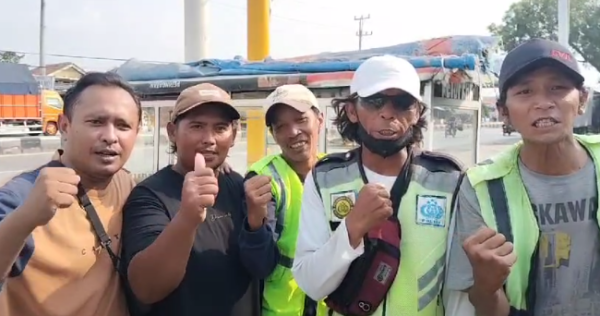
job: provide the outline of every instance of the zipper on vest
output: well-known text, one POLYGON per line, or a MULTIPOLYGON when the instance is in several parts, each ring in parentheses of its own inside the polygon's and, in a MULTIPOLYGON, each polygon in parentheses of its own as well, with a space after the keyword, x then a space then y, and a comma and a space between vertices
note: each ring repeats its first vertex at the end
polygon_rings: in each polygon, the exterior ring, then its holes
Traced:
POLYGON ((388 294, 386 294, 386 296, 384 298, 382 310, 382 316, 387 316, 387 300, 388 294))

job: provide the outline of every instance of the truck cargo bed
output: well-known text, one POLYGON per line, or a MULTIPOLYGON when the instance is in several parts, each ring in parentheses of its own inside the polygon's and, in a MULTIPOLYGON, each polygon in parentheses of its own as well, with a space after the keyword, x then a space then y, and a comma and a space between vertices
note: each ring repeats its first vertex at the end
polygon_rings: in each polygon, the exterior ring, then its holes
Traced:
POLYGON ((40 95, 12 95, 0 94, 0 120, 12 119, 35 118, 41 118, 42 117, 40 109, 40 95))
POLYGON ((39 85, 31 73, 27 65, 0 62, 0 122, 4 123, 11 120, 16 119, 20 120, 25 119, 40 119, 42 118, 40 97, 41 99, 41 93, 39 85))

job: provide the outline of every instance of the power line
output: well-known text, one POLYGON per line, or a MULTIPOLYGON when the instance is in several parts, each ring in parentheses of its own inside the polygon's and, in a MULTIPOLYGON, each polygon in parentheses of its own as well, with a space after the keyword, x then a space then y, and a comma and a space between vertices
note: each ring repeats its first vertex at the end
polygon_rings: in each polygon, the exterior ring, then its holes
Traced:
POLYGON ((355 16, 353 20, 358 21, 358 32, 357 30, 356 35, 358 38, 358 43, 359 51, 362 50, 363 37, 370 36, 374 33, 371 31, 365 31, 364 28, 364 21, 370 19, 370 14, 369 14, 366 16, 361 15, 360 17, 355 16))
MULTIPOLYGON (((122 61, 124 62, 130 60, 134 58, 114 58, 106 57, 88 56, 80 55, 58 54, 48 53, 44 56, 59 57, 68 58, 81 59, 94 60, 117 61, 122 61)), ((41 54, 38 52, 28 52, 24 51, 6 50, 1 50, 0 48, 0 53, 7 52, 12 52, 21 55, 31 55, 38 56, 41 54)), ((143 60, 143 62, 158 63, 174 63, 176 62, 158 61, 151 61, 143 60)))

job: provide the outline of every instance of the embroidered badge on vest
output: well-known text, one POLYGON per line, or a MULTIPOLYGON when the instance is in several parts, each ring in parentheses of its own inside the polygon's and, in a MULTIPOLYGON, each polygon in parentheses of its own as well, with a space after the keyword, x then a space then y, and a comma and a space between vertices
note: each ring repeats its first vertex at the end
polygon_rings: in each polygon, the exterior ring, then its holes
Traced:
POLYGON ((342 192, 332 193, 330 197, 331 203, 331 207, 333 214, 336 218, 341 219, 345 218, 347 216, 354 206, 355 202, 356 195, 354 191, 346 191, 342 192))
POLYGON ((420 225, 438 227, 446 227, 446 205, 447 199, 445 196, 417 195, 416 218, 416 224, 420 225))

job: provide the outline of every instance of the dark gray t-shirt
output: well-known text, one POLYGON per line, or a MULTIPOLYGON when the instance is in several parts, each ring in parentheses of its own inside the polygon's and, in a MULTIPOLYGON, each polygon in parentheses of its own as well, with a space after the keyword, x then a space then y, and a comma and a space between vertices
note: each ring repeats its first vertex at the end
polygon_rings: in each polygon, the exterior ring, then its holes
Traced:
MULTIPOLYGON (((568 176, 548 176, 536 173, 526 168, 523 164, 519 163, 520 172, 536 215, 541 232, 539 248, 539 264, 537 268, 537 285, 536 316, 600 316, 600 255, 599 230, 595 218, 597 210, 597 191, 594 165, 591 158, 582 170, 568 176)), ((472 286, 473 282, 472 268, 462 247, 463 240, 485 225, 475 192, 466 176, 459 194, 455 231, 450 251, 446 288, 453 290, 465 290, 472 286)), ((518 260, 530 260, 527 258, 518 258, 518 260)))

